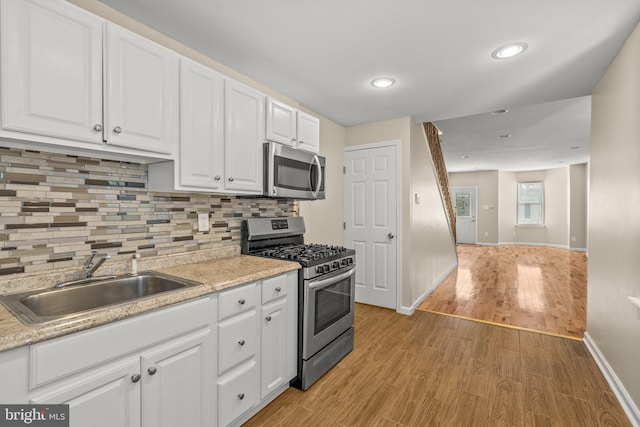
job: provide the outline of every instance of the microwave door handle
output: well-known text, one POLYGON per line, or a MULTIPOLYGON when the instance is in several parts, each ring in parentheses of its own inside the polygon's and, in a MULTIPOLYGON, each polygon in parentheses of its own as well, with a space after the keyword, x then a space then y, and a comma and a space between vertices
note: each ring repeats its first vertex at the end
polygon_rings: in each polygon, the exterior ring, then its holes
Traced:
POLYGON ((312 191, 313 197, 316 198, 322 186, 322 173, 321 164, 319 159, 317 155, 313 155, 313 161, 317 166, 317 184, 316 188, 312 191))
POLYGON ((321 280, 317 281, 313 281, 308 287, 310 289, 316 289, 326 287, 333 284, 341 281, 352 276, 355 272, 355 267, 351 267, 349 270, 336 276, 321 280))

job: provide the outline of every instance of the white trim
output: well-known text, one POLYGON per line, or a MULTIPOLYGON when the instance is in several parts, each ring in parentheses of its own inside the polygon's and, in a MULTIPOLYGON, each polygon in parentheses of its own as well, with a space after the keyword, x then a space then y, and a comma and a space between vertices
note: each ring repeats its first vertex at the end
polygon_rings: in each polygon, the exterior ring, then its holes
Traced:
MULTIPOLYGON (((358 151, 366 149, 373 149, 387 147, 392 147, 395 149, 396 161, 396 196, 400 198, 401 203, 396 203, 396 289, 396 311, 402 310, 403 283, 402 279, 403 275, 402 255, 403 241, 403 236, 404 220, 402 216, 402 197, 403 193, 402 188, 402 141, 398 139, 394 140, 384 141, 379 142, 349 146, 344 147, 343 152, 343 162, 345 152, 358 151)), ((344 195, 344 186, 343 188, 343 197, 344 195)))
POLYGON ((497 243, 482 242, 478 242, 477 245, 480 246, 489 246, 496 247, 500 245, 497 243))
POLYGON ((398 313, 408 315, 412 315, 417 307, 443 282, 446 278, 452 272, 457 268, 458 264, 457 260, 448 268, 433 282, 432 286, 416 299, 410 307, 402 305, 400 307, 397 311, 398 313))
POLYGON ((588 332, 585 332, 583 341, 609 384, 618 400, 633 426, 636 427, 640 427, 640 411, 609 364, 604 356, 600 351, 588 332))
POLYGON ((587 252, 587 248, 578 248, 570 247, 571 252, 572 251, 579 252, 585 252, 585 253, 587 252))
POLYGON ((640 309, 640 298, 631 296, 628 296, 628 298, 633 305, 640 309))
POLYGON ((500 246, 507 245, 528 246, 535 246, 550 247, 569 250, 571 248, 567 245, 562 245, 545 243, 529 242, 499 242, 498 245, 500 246))

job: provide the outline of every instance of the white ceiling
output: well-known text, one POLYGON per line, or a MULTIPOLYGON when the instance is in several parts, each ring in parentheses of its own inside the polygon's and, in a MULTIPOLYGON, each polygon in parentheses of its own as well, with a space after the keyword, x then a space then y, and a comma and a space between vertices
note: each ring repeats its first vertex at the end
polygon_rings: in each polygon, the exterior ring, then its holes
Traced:
MULTIPOLYGON (((506 158, 492 132, 506 127, 492 129, 496 116, 476 114, 506 108, 516 117, 508 127, 519 156, 526 152, 545 161, 545 166, 535 166, 532 161, 522 164, 527 168, 547 167, 550 154, 563 151, 547 149, 563 145, 587 147, 589 119, 585 116, 586 100, 561 103, 550 102, 590 95, 609 65, 640 18, 640 0, 573 0, 551 1, 521 0, 320 0, 100 0, 106 4, 144 23, 295 100, 311 110, 345 126, 408 116, 417 121, 434 121, 445 130, 443 147, 448 161, 463 152, 473 157, 464 160, 483 158, 483 163, 469 165, 468 169, 500 168, 504 165, 490 158, 506 158), (512 41, 525 41, 529 47, 523 55, 505 60, 491 59, 491 51, 512 41), (391 88, 374 90, 368 83, 377 76, 392 76, 398 83, 391 88), (493 156, 479 156, 481 150, 492 150, 493 156), (467 119, 444 120, 470 115, 467 119)), ((574 154, 555 160, 566 162, 583 161, 587 158, 574 154)), ((464 167, 456 161, 456 169, 464 167)))

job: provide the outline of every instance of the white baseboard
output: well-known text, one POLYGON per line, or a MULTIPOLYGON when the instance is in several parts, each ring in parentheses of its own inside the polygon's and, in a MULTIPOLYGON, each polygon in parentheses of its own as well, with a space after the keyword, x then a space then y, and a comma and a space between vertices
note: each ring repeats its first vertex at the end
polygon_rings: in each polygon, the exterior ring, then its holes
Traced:
POLYGON ((634 427, 640 427, 640 411, 629 395, 617 376, 587 331, 585 332, 583 341, 609 384, 630 421, 634 427))
POLYGON ((496 247, 500 245, 497 243, 481 242, 477 242, 477 245, 480 246, 489 246, 496 247))
POLYGON ((527 242, 499 242, 499 246, 507 245, 526 246, 536 246, 549 247, 563 249, 569 249, 569 245, 562 245, 545 243, 527 242))
POLYGON ((430 288, 429 288, 415 300, 411 306, 402 306, 396 310, 398 313, 406 315, 412 315, 417 307, 425 300, 450 273, 456 269, 458 265, 457 260, 447 269, 435 280, 430 288))
POLYGON ((587 252, 587 248, 577 248, 571 247, 570 249, 571 251, 580 252, 585 252, 585 253, 587 252))

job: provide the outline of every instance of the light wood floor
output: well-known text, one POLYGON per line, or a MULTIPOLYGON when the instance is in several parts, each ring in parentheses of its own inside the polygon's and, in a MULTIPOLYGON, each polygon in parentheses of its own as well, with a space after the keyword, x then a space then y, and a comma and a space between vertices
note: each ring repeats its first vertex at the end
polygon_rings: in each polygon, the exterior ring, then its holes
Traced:
POLYGON ((245 426, 475 426, 581 426, 631 426, 583 342, 526 331, 505 328, 418 310, 411 316, 400 315, 389 309, 356 304, 355 350, 305 392, 290 388, 248 422, 245 426))
POLYGON ((495 247, 458 245, 458 266, 417 309, 455 315, 577 338, 583 338, 586 326, 587 274, 587 261, 584 253, 555 248, 527 246, 503 246, 495 247))

